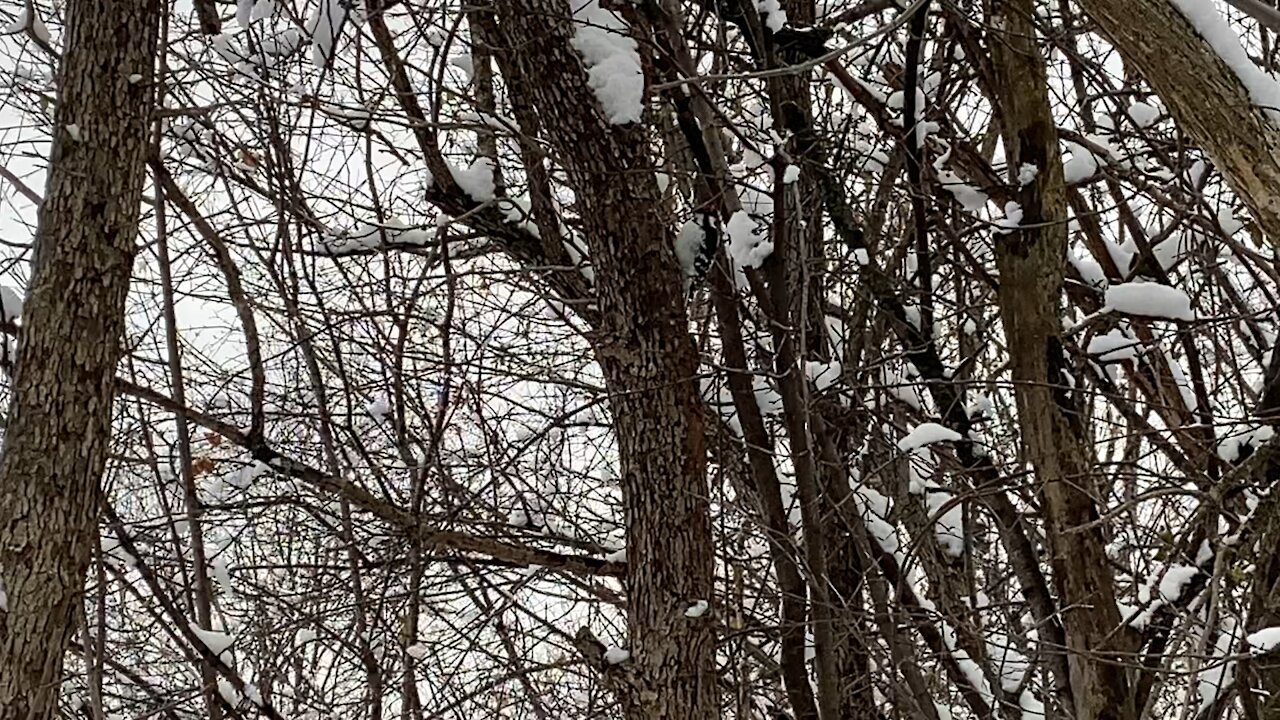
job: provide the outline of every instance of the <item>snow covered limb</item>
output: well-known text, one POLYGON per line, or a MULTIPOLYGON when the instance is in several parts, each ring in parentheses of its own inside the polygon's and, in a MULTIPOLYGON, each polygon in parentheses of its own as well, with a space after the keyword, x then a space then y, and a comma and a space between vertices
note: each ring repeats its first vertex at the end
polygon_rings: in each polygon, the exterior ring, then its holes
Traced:
MULTIPOLYGON (((1280 86, 1275 79, 1255 66, 1242 47, 1239 38, 1218 11, 1214 3, 1197 0, 1079 0, 1082 7, 1114 45, 1126 63, 1136 67, 1157 92, 1178 124, 1201 145, 1245 204, 1271 242, 1280 242, 1280 86)), ((1268 7, 1267 17, 1273 17, 1276 12, 1268 7)))

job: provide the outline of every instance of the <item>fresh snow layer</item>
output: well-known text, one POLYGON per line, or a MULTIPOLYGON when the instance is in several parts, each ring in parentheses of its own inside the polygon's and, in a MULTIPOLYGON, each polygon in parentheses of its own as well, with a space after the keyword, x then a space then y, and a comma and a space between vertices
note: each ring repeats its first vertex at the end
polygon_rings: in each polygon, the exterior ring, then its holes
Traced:
POLYGON ((1175 288, 1155 283, 1132 282, 1112 286, 1106 290, 1106 305, 1114 311, 1126 314, 1188 321, 1195 320, 1190 299, 1185 292, 1175 288))
POLYGON ((1246 641, 1251 652, 1256 655, 1265 654, 1270 652, 1280 644, 1280 627, 1269 627, 1252 633, 1247 636, 1246 641))
POLYGON ((602 107, 609 122, 616 125, 638 122, 642 117, 644 80, 636 43, 629 35, 626 23, 612 11, 601 7, 599 0, 574 0, 573 6, 576 29, 572 44, 582 55, 588 69, 588 81, 602 107))
POLYGON ((1170 0, 1171 4, 1190 22, 1221 59, 1238 78, 1249 94, 1255 104, 1262 108, 1273 121, 1280 120, 1280 85, 1276 79, 1259 68, 1250 58, 1241 44, 1239 36, 1230 27, 1213 2, 1202 0, 1170 0))
POLYGON ((964 438, 962 434, 936 423, 922 423, 897 442, 898 448, 903 451, 914 450, 936 442, 958 441, 964 438))

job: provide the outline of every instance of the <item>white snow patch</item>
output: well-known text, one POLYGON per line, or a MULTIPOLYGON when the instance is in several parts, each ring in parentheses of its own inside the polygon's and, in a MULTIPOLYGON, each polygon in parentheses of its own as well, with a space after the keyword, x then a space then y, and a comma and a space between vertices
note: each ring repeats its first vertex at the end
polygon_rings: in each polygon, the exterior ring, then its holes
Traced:
POLYGON ((773 251, 774 247, 768 236, 768 224, 753 217, 744 210, 737 210, 730 219, 726 227, 729 240, 728 252, 735 263, 744 268, 759 268, 773 251))
POLYGON ((756 7, 761 14, 765 27, 774 32, 780 31, 785 25, 787 21, 787 16, 785 12, 781 7, 779 0, 757 0, 756 7))
POLYGON ((1144 129, 1154 125, 1160 116, 1160 111, 1154 106, 1144 102, 1136 101, 1128 107, 1128 115, 1138 127, 1144 129))
POLYGON ((1199 574, 1199 569, 1193 566, 1176 564, 1169 567, 1161 578, 1159 586, 1160 597, 1167 603, 1176 603, 1181 597, 1185 588, 1195 576, 1199 574))
POLYGON ((1256 655, 1267 654, 1280 645, 1280 627, 1269 627, 1253 632, 1247 636, 1246 641, 1252 654, 1256 655))
POLYGON ((841 364, 837 361, 827 362, 807 361, 805 365, 806 376, 813 382, 819 391, 824 391, 839 381, 842 370, 841 364))
POLYGON ((370 400, 365 409, 373 419, 380 422, 386 419, 393 412, 393 407, 388 397, 385 395, 379 395, 370 400))
POLYGON ((1075 143, 1065 142, 1070 152, 1070 158, 1063 162, 1064 182, 1071 184, 1078 183, 1095 175, 1098 169, 1098 160, 1089 150, 1075 143))
POLYGON ((315 67, 323 68, 333 59, 337 41, 349 20, 355 20, 351 16, 350 4, 341 0, 320 0, 315 12, 308 20, 305 27, 306 33, 312 39, 312 60, 315 67))
POLYGON ((1211 706, 1217 699, 1222 690, 1230 686, 1234 682, 1235 661, 1227 659, 1238 636, 1235 620, 1229 617, 1224 619, 1215 643, 1211 658, 1207 662, 1199 677, 1197 684, 1201 702, 1201 709, 1211 706))
POLYGON ((962 440, 963 436, 959 433, 936 423, 930 423, 920 424, 898 441, 897 446, 901 451, 911 451, 938 442, 952 442, 962 440))
POLYGON ((629 659, 630 655, 628 651, 615 645, 611 645, 605 650, 604 657, 605 662, 611 665, 617 665, 629 659))
POLYGON ((1115 329, 1103 334, 1092 337, 1086 350, 1087 354, 1098 356, 1099 360, 1106 362, 1135 359, 1143 348, 1140 341, 1129 336, 1119 329, 1115 329))
POLYGON ((0 321, 7 322, 15 322, 20 318, 23 310, 23 298, 13 289, 6 286, 0 286, 0 321))
POLYGON ((1250 58, 1241 44, 1239 37, 1219 12, 1215 3, 1202 0, 1170 0, 1171 4, 1183 14, 1227 66, 1234 72, 1253 100, 1274 121, 1280 120, 1280 87, 1275 78, 1260 69, 1250 58))
POLYGON ((464 169, 450 167, 450 171, 455 181, 462 190, 475 201, 479 203, 491 202, 494 198, 495 188, 493 173, 493 161, 487 157, 478 157, 471 165, 464 169))
POLYGON ((227 652, 234 642, 234 637, 227 633, 211 630, 204 629, 194 622, 190 622, 189 627, 199 640, 213 653, 221 657, 226 652, 227 652))
POLYGON ((706 613, 709 607, 709 603, 706 600, 698 599, 685 610, 684 615, 687 618, 700 618, 706 613))
POLYGON ((644 78, 635 40, 627 34, 629 29, 624 21, 612 11, 601 7, 599 0, 573 0, 573 13, 576 27, 572 44, 582 55, 588 70, 588 81, 602 107, 609 122, 616 125, 638 122, 643 114, 644 78))
POLYGON ((994 222, 999 229, 996 232, 1000 234, 1008 234, 1013 232, 1019 228, 1023 220, 1024 212, 1020 204, 1011 200, 1005 204, 1004 211, 1005 217, 994 222))
POLYGON ((1132 282, 1112 286, 1107 289, 1105 301, 1108 309, 1126 314, 1189 321, 1195 320, 1189 296, 1181 290, 1156 283, 1140 282, 1132 282))
POLYGON ((27 29, 27 25, 30 24, 32 33, 37 39, 46 44, 51 44, 51 37, 49 32, 38 12, 29 15, 34 3, 23 3, 23 6, 16 16, 13 22, 0 31, 0 35, 9 35, 19 33, 27 29))

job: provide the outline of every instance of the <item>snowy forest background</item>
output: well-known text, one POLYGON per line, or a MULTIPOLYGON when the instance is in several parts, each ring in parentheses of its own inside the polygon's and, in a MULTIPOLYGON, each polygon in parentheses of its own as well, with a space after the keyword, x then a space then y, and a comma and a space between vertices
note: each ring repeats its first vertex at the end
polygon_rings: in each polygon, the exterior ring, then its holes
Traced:
MULTIPOLYGON (((1194 0, 631 0, 202 2, 173 4, 162 20, 147 167, 99 528, 58 696, 64 717, 115 718, 903 718, 1280 718, 1280 512, 1272 357, 1278 328, 1280 180, 1279 14, 1267 2, 1194 0)), ((65 3, 9 0, 0 9, 0 236, 4 395, 26 325, 21 318, 51 142, 94 142, 93 129, 54 124, 65 3)))

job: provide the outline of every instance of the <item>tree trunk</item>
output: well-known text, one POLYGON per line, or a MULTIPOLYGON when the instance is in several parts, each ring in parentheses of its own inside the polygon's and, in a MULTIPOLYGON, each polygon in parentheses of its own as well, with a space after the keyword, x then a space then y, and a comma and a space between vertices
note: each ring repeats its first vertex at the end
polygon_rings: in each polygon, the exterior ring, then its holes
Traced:
POLYGON ((575 193, 590 254, 601 321, 594 338, 595 352, 606 378, 619 452, 627 534, 629 661, 606 672, 622 676, 616 686, 628 720, 700 720, 718 717, 714 659, 715 636, 708 619, 686 618, 684 612, 694 600, 712 600, 713 552, 705 472, 704 428, 696 376, 699 359, 688 328, 682 288, 682 274, 673 252, 673 220, 664 213, 644 125, 607 125, 590 88, 581 55, 571 46, 570 5, 562 0, 500 1, 496 3, 499 36, 495 52, 511 92, 522 94, 539 113, 542 128, 575 193))
POLYGON ((1210 157, 1270 239, 1280 238, 1280 124, 1268 118, 1237 75, 1197 32, 1194 25, 1168 0, 1079 0, 1081 6, 1118 51, 1126 64, 1137 68, 1162 99, 1179 128, 1188 133, 1210 157))
POLYGON ((69 645, 98 524, 101 484, 110 438, 116 363, 119 356, 144 176, 152 82, 161 6, 156 0, 69 0, 47 192, 38 217, 33 276, 26 303, 8 424, 0 466, 0 579, 7 594, 8 613, 0 612, 0 720, 54 718, 62 679, 63 649, 69 645))
POLYGON ((1046 67, 1034 38, 1034 0, 991 1, 991 26, 1003 30, 991 39, 1008 165, 1014 178, 1024 163, 1039 168, 1035 180, 1020 189, 1017 196, 1023 215, 1019 230, 996 236, 996 254, 1000 277, 998 298, 1010 355, 1024 451, 1036 473, 1044 504, 1053 575, 1065 628, 1069 673, 1077 720, 1129 720, 1137 717, 1123 667, 1117 660, 1120 618, 1100 527, 1080 528, 1098 519, 1094 486, 1094 470, 1078 404, 1063 388, 1062 370, 1066 368, 1061 339, 1060 304, 1067 245, 1065 186, 1055 124, 1049 103, 1046 67))

